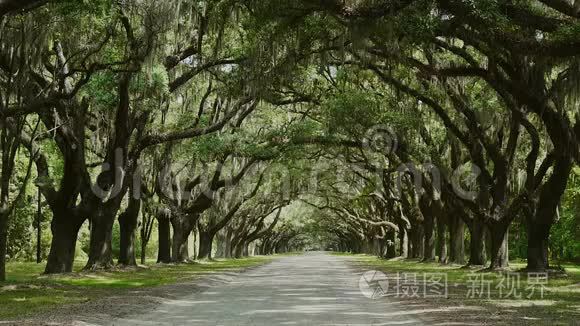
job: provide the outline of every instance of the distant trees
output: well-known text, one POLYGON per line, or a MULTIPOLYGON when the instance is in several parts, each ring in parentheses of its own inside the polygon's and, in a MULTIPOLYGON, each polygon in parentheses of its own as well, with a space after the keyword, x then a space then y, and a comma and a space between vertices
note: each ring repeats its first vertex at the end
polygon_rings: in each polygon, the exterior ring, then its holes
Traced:
POLYGON ((151 236, 152 218, 146 218, 139 226, 139 215, 144 215, 142 201, 146 200, 147 216, 166 216, 173 227, 173 261, 189 260, 184 244, 201 214, 213 205, 213 192, 236 185, 256 160, 254 153, 216 148, 220 146, 235 146, 233 137, 229 137, 257 107, 260 94, 247 88, 247 76, 240 74, 243 57, 238 55, 246 45, 238 38, 234 13, 240 9, 225 2, 202 3, 193 1, 165 3, 100 1, 91 5, 64 1, 18 15, 20 9, 31 8, 32 3, 2 3, 2 14, 11 13, 2 18, 0 73, 1 88, 3 177, 1 233, 4 250, 9 217, 25 192, 29 176, 33 177, 52 213, 52 242, 46 268, 47 273, 72 272, 78 232, 88 220, 90 230, 87 269, 109 268, 113 262, 112 229, 117 218, 120 226, 120 265, 136 265, 135 242, 137 230, 141 227, 143 250, 151 236), (201 170, 182 193, 198 191, 192 199, 173 198, 165 200, 165 181, 172 187, 178 185, 171 174, 166 181, 158 169, 166 166, 147 158, 157 155, 151 148, 165 144, 175 144, 177 153, 168 152, 174 162, 183 163, 182 158, 196 162, 201 156, 221 162, 213 171, 201 170), (181 142, 188 140, 187 146, 195 146, 191 139, 205 138, 217 145, 186 156, 181 142), (244 157, 240 170, 228 178, 222 171, 229 156, 244 157), (26 158, 36 167, 35 171, 14 171, 15 167, 26 158), (9 186, 21 174, 18 192, 9 186), (201 92, 191 85, 204 85, 201 92), (219 133, 223 135, 210 139, 208 135, 219 133), (142 176, 143 170, 153 175, 142 176), (154 165, 142 166, 144 161, 154 165))

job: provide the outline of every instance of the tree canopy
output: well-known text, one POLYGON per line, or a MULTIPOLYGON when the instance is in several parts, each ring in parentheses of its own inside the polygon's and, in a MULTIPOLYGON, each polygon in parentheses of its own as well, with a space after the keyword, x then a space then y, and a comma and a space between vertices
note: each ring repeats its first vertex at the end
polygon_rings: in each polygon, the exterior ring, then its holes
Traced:
POLYGON ((481 1, 443 0, 319 0, 91 1, 0 1, 0 152, 2 156, 0 183, 0 280, 4 279, 4 259, 27 259, 33 256, 33 225, 44 238, 38 254, 47 260, 46 273, 71 272, 75 256, 84 255, 87 270, 136 265, 137 257, 156 256, 147 246, 154 243, 158 262, 181 262, 216 255, 230 257, 312 248, 371 253, 384 257, 398 256, 501 268, 508 267, 510 256, 526 259, 528 271, 547 271, 551 261, 580 259, 577 174, 580 157, 579 71, 580 3, 561 0, 481 1), (188 239, 200 244, 193 249, 188 239))

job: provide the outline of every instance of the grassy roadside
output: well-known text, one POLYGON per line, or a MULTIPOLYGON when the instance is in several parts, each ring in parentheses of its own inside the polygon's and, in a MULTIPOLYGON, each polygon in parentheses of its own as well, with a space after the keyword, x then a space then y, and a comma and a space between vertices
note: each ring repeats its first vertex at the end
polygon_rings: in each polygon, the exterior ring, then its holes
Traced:
MULTIPOLYGON (((512 262, 508 271, 501 273, 484 271, 479 268, 470 269, 457 265, 442 265, 438 263, 423 263, 416 260, 388 260, 366 255, 350 255, 359 269, 383 271, 387 276, 389 292, 394 298, 403 302, 407 305, 430 309, 429 318, 439 321, 452 321, 477 324, 504 324, 509 325, 536 324, 568 325, 577 324, 580 319, 580 265, 564 264, 565 274, 549 275, 543 295, 539 295, 540 286, 534 284, 535 279, 526 273, 517 273, 526 265, 521 262, 512 262), (430 287, 427 281, 422 276, 442 273, 447 276, 448 294, 443 298, 425 298, 419 289, 419 295, 415 297, 407 295, 395 295, 397 280, 408 280, 410 275, 417 275, 416 285, 421 289, 430 287), (474 294, 475 287, 483 294, 474 294), (505 273, 511 273, 511 280, 505 273), (490 284, 488 291, 486 285, 490 284)), ((337 253, 342 256, 350 254, 337 253)))
POLYGON ((44 269, 44 264, 26 263, 9 263, 7 267, 8 281, 0 284, 0 321, 17 318, 37 313, 66 304, 86 302, 124 290, 133 289, 140 289, 188 281, 209 273, 224 271, 234 271, 265 264, 271 261, 273 257, 259 256, 249 258, 206 261, 187 264, 173 265, 159 265, 152 262, 143 267, 86 273, 82 272, 83 262, 75 262, 75 273, 60 275, 45 276, 41 274, 44 269))

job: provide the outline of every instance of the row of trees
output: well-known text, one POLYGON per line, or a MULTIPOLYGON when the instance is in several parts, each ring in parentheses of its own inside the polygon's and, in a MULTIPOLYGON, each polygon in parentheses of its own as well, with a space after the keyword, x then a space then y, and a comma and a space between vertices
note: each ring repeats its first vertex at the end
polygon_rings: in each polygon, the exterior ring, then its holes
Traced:
POLYGON ((191 258, 187 243, 192 233, 199 239, 198 258, 210 257, 215 251, 224 256, 242 256, 252 242, 260 253, 299 248, 324 239, 340 249, 463 263, 501 268, 508 267, 510 233, 527 240, 518 250, 525 253, 529 270, 548 270, 550 253, 575 259, 578 230, 552 229, 562 215, 568 225, 575 225, 575 180, 567 186, 580 156, 577 104, 577 9, 566 1, 343 1, 241 1, 231 0, 121 1, 99 0, 88 4, 71 0, 51 1, 7 1, 0 5, 0 92, 2 173, 0 183, 0 272, 3 268, 9 226, 23 200, 37 187, 51 216, 51 241, 46 273, 71 272, 79 230, 88 222, 90 230, 87 270, 109 268, 113 263, 113 227, 119 222, 119 264, 136 265, 135 234, 139 233, 142 254, 156 226, 159 246, 158 262, 184 262, 191 258), (312 219, 286 214, 286 206, 319 209, 312 219))
MULTIPOLYGON (((468 263, 475 265, 489 264, 492 269, 508 267, 509 230, 524 231, 527 241, 525 250, 528 270, 541 271, 548 269, 551 230, 559 217, 558 211, 574 166, 578 163, 580 122, 576 97, 578 86, 576 79, 579 35, 576 31, 578 12, 573 4, 563 1, 376 1, 344 3, 328 1, 294 7, 291 15, 278 26, 297 21, 305 25, 327 22, 323 35, 314 36, 329 45, 323 60, 333 69, 327 75, 334 91, 329 118, 332 132, 355 142, 375 133, 381 130, 383 142, 378 158, 362 150, 340 151, 332 155, 356 166, 350 168, 361 184, 352 201, 345 202, 341 189, 319 194, 323 199, 313 204, 332 213, 324 228, 331 228, 340 249, 375 252, 392 257, 395 253, 393 246, 398 235, 398 255, 465 263, 464 246, 466 226, 469 233, 468 263), (465 183, 465 171, 472 180, 471 185, 465 183)), ((579 235, 577 226, 572 233, 576 238, 567 245, 574 247, 579 235)))
POLYGON ((78 233, 84 223, 89 223, 90 241, 86 270, 112 267, 112 232, 114 223, 118 220, 120 231, 118 263, 135 266, 135 236, 140 225, 141 243, 144 247, 152 233, 154 218, 159 226, 159 262, 188 261, 187 239, 196 227, 200 239, 199 258, 210 257, 212 240, 218 232, 229 226, 227 255, 241 256, 251 242, 263 239, 265 253, 287 244, 289 230, 279 223, 281 210, 291 200, 260 188, 275 188, 276 178, 263 179, 270 163, 283 158, 284 145, 273 140, 273 135, 293 124, 268 112, 277 107, 282 108, 296 102, 257 88, 261 69, 277 69, 276 65, 263 67, 249 58, 249 53, 261 50, 249 31, 239 31, 239 25, 245 18, 239 4, 226 1, 179 1, 163 3, 152 1, 97 1, 89 4, 75 1, 56 1, 40 7, 8 2, 4 7, 20 11, 2 16, 0 39, 0 97, 2 117, 2 208, 0 219, 0 278, 3 279, 8 227, 14 211, 33 183, 41 192, 44 204, 51 213, 51 243, 45 273, 72 272, 78 233))

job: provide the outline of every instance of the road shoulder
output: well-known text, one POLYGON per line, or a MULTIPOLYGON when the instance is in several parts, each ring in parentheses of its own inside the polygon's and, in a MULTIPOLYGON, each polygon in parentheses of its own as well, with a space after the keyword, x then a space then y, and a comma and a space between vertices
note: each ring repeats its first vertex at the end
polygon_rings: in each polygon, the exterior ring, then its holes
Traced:
MULTIPOLYGON (((279 258, 271 257, 265 257, 261 260, 256 260, 244 267, 212 270, 208 268, 204 271, 188 277, 187 275, 173 283, 165 285, 121 288, 86 288, 80 287, 68 290, 77 292, 90 291, 91 299, 86 302, 60 305, 49 310, 42 310, 30 315, 6 321, 0 321, 0 325, 82 325, 91 320, 110 320, 121 317, 143 313, 154 309, 162 302, 170 300, 176 300, 195 293, 201 293, 214 286, 230 282, 238 276, 251 270, 268 264, 279 258)), ((185 264, 181 266, 171 266, 171 272, 175 272, 182 268, 185 274, 191 269, 185 264)))

